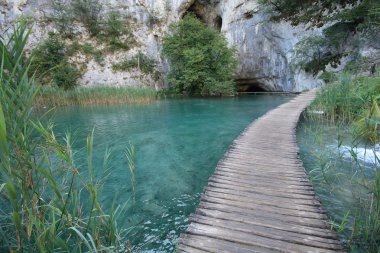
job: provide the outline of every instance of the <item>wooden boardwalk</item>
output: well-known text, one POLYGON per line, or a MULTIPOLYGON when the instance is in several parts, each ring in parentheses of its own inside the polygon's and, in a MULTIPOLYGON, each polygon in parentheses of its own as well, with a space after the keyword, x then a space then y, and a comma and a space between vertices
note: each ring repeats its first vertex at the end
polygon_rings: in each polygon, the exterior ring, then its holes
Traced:
POLYGON ((315 197, 313 188, 309 181, 299 157, 299 150, 296 140, 295 130, 300 114, 315 97, 316 89, 303 94, 271 111, 252 123, 234 142, 224 157, 219 163, 214 174, 210 179, 197 210, 190 218, 190 224, 187 230, 181 237, 177 248, 178 252, 198 253, 211 252, 240 252, 244 253, 261 252, 265 253, 280 252, 339 252, 343 251, 336 233, 330 230, 325 212, 320 203, 315 197))

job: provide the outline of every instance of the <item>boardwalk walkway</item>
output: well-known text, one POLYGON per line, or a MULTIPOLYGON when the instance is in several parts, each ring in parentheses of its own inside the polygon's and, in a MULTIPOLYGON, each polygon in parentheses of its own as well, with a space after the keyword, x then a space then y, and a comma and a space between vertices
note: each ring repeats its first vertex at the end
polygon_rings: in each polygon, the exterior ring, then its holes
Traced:
POLYGON ((181 236, 178 247, 179 252, 197 253, 210 252, 251 252, 269 253, 276 252, 343 252, 336 234, 329 229, 325 212, 320 203, 315 197, 313 189, 305 173, 302 163, 298 157, 298 147, 296 141, 295 130, 300 114, 315 97, 316 90, 312 90, 269 112, 251 124, 234 142, 230 149, 219 163, 214 174, 211 178, 197 210, 190 218, 190 224, 186 232, 181 236))

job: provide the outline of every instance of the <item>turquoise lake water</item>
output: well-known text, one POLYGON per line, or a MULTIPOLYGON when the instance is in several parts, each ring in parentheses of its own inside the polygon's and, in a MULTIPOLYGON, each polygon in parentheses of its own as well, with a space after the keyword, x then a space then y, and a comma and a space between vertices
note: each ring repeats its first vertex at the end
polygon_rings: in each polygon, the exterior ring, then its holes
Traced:
POLYGON ((102 203, 109 207, 114 202, 118 204, 127 203, 127 208, 119 223, 120 227, 128 229, 128 237, 135 252, 173 252, 179 235, 185 230, 188 223, 188 216, 196 209, 202 192, 207 183, 208 177, 212 175, 217 163, 223 156, 232 142, 252 121, 291 98, 286 96, 264 96, 247 96, 234 98, 214 99, 161 100, 145 105, 133 105, 100 107, 74 107, 57 109, 53 118, 56 125, 55 131, 62 134, 68 131, 74 133, 75 139, 74 147, 77 151, 77 163, 84 161, 85 154, 84 149, 87 135, 94 129, 94 165, 98 178, 103 174, 103 158, 107 148, 112 152, 109 165, 111 174, 107 178, 100 197, 102 203), (131 142, 135 147, 136 179, 136 192, 132 192, 131 178, 125 152, 131 142))

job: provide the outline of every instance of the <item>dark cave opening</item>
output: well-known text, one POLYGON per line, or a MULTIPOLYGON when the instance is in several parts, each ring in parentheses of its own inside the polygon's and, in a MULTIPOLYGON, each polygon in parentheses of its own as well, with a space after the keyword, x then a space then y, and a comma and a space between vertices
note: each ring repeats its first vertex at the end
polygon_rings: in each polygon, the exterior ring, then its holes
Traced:
POLYGON ((217 16, 215 20, 215 26, 218 31, 221 31, 223 23, 222 17, 221 16, 217 16))
POLYGON ((204 1, 196 0, 181 14, 182 18, 188 14, 190 13, 193 14, 200 20, 208 26, 216 29, 221 32, 223 21, 222 17, 213 11, 214 7, 210 4, 206 4, 204 1))
POLYGON ((236 80, 237 86, 237 91, 240 92, 268 92, 268 91, 262 83, 257 80, 253 79, 238 79, 236 80))
POLYGON ((183 13, 182 17, 186 16, 188 14, 193 14, 199 19, 203 22, 206 23, 206 21, 204 15, 204 9, 206 8, 197 1, 196 1, 183 13))

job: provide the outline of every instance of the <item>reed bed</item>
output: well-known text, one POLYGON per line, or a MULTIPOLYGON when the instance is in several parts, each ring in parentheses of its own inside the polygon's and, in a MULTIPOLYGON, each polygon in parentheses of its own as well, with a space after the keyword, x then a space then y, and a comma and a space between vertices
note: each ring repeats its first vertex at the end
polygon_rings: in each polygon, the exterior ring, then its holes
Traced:
POLYGON ((348 124, 353 122, 368 111, 371 107, 374 101, 378 102, 380 93, 380 75, 372 76, 354 77, 347 73, 345 73, 338 76, 338 81, 330 83, 323 87, 321 89, 316 99, 309 108, 309 110, 323 112, 322 116, 318 119, 334 123, 344 123, 348 124))
POLYGON ((41 86, 34 102, 34 106, 39 108, 44 107, 69 106, 74 105, 79 105, 83 106, 90 105, 100 105, 123 104, 133 104, 148 103, 154 101, 157 95, 156 91, 150 88, 142 87, 109 86, 78 87, 70 90, 64 90, 58 87, 46 86, 41 86))
MULTIPOLYGON (((377 148, 380 141, 380 111, 379 107, 380 97, 380 72, 373 76, 354 77, 346 73, 340 75, 337 81, 323 87, 320 91, 315 101, 310 105, 306 119, 311 122, 322 122, 335 125, 338 128, 348 129, 349 138, 350 152, 352 164, 352 168, 342 168, 335 174, 335 170, 331 169, 331 165, 336 163, 334 156, 328 155, 326 157, 315 154, 316 159, 320 160, 321 167, 316 176, 324 181, 323 188, 339 188, 339 185, 330 185, 336 183, 339 184, 341 173, 349 175, 350 179, 350 189, 356 204, 350 210, 346 210, 346 217, 340 217, 343 223, 335 225, 339 233, 346 234, 346 247, 354 252, 369 252, 378 253, 380 248, 380 158, 376 155, 377 148), (368 165, 359 160, 356 151, 358 147, 365 147, 368 152, 375 154, 375 170, 371 173, 364 173, 362 169, 368 165), (332 183, 326 178, 336 178, 336 180, 332 183), (353 222, 346 222, 349 217, 353 222), (358 194, 358 188, 362 190, 358 194)), ((338 150, 342 144, 341 136, 338 133, 338 150)), ((315 145, 319 145, 316 140, 315 145)))
MULTIPOLYGON (((45 124, 37 118, 32 116, 32 106, 38 90, 33 80, 28 73, 31 62, 24 54, 24 47, 31 31, 25 21, 21 21, 14 29, 13 34, 9 38, 0 36, 0 51, 1 55, 0 76, 0 252, 126 252, 128 246, 124 232, 117 227, 118 216, 123 215, 122 207, 115 205, 109 210, 105 210, 99 200, 101 192, 101 187, 104 183, 104 177, 98 178, 93 175, 95 170, 103 169, 106 177, 110 169, 107 162, 109 155, 105 155, 103 168, 98 168, 92 163, 93 134, 89 134, 87 141, 87 163, 81 166, 76 165, 71 135, 67 134, 60 138, 53 133, 53 124, 45 124)), ((129 168, 133 173, 133 147, 126 147, 129 168)))

